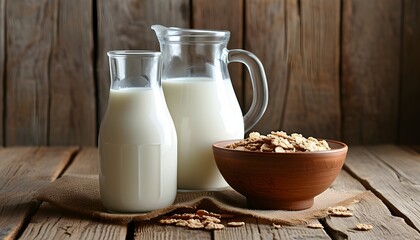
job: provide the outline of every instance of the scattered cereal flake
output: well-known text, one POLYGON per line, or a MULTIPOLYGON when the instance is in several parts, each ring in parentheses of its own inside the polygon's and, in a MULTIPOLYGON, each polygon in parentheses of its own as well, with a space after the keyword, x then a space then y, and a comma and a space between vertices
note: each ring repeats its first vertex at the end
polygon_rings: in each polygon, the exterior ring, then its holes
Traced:
POLYGON ((205 227, 206 230, 219 230, 224 229, 225 226, 222 224, 211 222, 209 222, 205 227))
POLYGON ((374 228, 373 227, 373 226, 369 224, 360 223, 356 225, 356 229, 359 230, 364 231, 368 231, 374 228))
POLYGON ((279 224, 272 223, 272 226, 276 229, 280 229, 282 226, 279 224))
POLYGON ((327 211, 328 213, 329 214, 333 216, 348 217, 353 216, 353 214, 347 207, 341 206, 337 206, 335 207, 329 207, 327 211))
POLYGON ((174 224, 177 226, 187 227, 193 229, 200 229, 205 228, 209 230, 216 230, 223 229, 224 225, 219 223, 221 222, 220 218, 231 218, 235 216, 231 214, 221 214, 209 212, 203 209, 200 209, 193 213, 173 214, 172 216, 160 219, 159 222, 162 224, 174 224))
POLYGON ((182 226, 184 227, 188 226, 188 221, 187 220, 183 220, 182 219, 178 220, 178 222, 174 225, 178 226, 182 226))
POLYGON ((205 215, 201 217, 204 219, 202 220, 216 223, 220 223, 221 221, 219 218, 208 215, 205 215))
POLYGON ((237 227, 246 225, 245 224, 245 222, 228 222, 227 225, 233 227, 237 227))
POLYGON ((307 227, 310 228, 319 229, 323 229, 324 228, 322 224, 318 223, 311 223, 313 224, 308 224, 307 227))
POLYGON ((349 211, 347 207, 343 206, 336 206, 334 207, 330 207, 328 208, 328 212, 339 211, 344 212, 349 211))
POLYGON ((201 217, 205 215, 209 215, 209 212, 205 210, 201 209, 200 209, 196 211, 196 215, 200 216, 201 217))
POLYGON ((209 214, 208 215, 212 217, 219 218, 221 218, 222 215, 217 213, 209 212, 209 214))
POLYGON ((170 218, 163 218, 165 219, 161 219, 160 218, 159 223, 164 224, 169 224, 167 225, 173 224, 178 222, 178 219, 170 218))
POLYGON ((188 219, 187 222, 188 223, 187 227, 194 229, 198 229, 203 228, 205 227, 203 223, 201 223, 201 221, 197 219, 188 219))
POLYGON ((176 214, 172 215, 172 218, 179 219, 187 220, 193 218, 197 217, 196 216, 196 214, 192 213, 184 213, 182 214, 176 214))

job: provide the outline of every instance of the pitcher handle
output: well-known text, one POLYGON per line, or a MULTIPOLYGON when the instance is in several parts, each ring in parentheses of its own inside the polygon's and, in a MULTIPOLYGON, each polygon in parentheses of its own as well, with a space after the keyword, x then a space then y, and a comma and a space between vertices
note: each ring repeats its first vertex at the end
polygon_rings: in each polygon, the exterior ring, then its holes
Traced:
POLYGON ((244 117, 245 132, 247 132, 256 125, 263 115, 267 107, 268 103, 268 97, 269 97, 267 81, 264 68, 262 64, 258 58, 252 53, 248 51, 239 49, 227 50, 226 48, 227 63, 234 62, 239 62, 244 64, 247 68, 250 75, 253 93, 253 97, 251 105, 248 111, 244 117))

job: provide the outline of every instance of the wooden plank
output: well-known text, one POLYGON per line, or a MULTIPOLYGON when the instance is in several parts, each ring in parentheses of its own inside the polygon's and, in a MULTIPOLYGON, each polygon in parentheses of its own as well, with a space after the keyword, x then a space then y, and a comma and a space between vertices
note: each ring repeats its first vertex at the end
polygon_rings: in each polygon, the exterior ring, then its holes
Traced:
POLYGON ((7 57, 6 80, 6 100, 5 109, 6 113, 5 126, 5 145, 48 145, 49 95, 49 60, 51 52, 53 37, 52 35, 54 26, 54 10, 58 1, 8 1, 6 5, 7 10, 6 30, 7 34, 6 45, 7 57))
POLYGON ((33 218, 21 237, 21 239, 90 239, 126 239, 126 225, 120 225, 117 223, 105 223, 87 219, 76 214, 66 212, 47 203, 43 203, 37 213, 33 218), (124 229, 124 231, 116 231, 116 229, 124 229))
POLYGON ((98 120, 100 122, 105 111, 107 104, 109 92, 109 72, 108 59, 106 52, 112 50, 137 49, 146 49, 159 50, 159 44, 154 32, 149 28, 154 24, 160 24, 168 26, 186 27, 190 27, 189 0, 161 0, 149 1, 145 0, 131 1, 105 0, 97 0, 97 20, 98 28, 97 57, 96 61, 97 71, 97 75, 98 109, 99 113, 98 120))
POLYGON ((418 145, 412 146, 412 145, 407 148, 411 149, 417 153, 420 154, 420 145, 418 145))
POLYGON ((166 240, 173 239, 187 239, 208 240, 212 239, 211 231, 201 230, 193 230, 183 227, 172 226, 164 225, 159 224, 156 220, 150 220, 152 221, 136 222, 135 223, 134 240, 151 239, 155 240, 166 239, 166 240))
POLYGON ((404 0, 404 14, 402 34, 403 45, 402 48, 402 64, 401 86, 400 119, 399 127, 400 125, 399 143, 404 144, 420 144, 420 141, 418 137, 420 134, 420 127, 417 126, 420 121, 420 104, 418 104, 418 94, 420 91, 420 12, 420 2, 415 0, 404 0))
POLYGON ((397 146, 389 145, 381 145, 383 146, 359 147, 354 147, 350 148, 345 167, 355 176, 369 189, 376 193, 385 202, 392 213, 405 219, 407 223, 418 230, 420 230, 420 202, 417 200, 420 199, 420 177, 417 170, 420 169, 420 155, 412 151, 405 151, 397 146))
POLYGON ((55 17, 54 27, 52 31, 54 42, 51 52, 50 69, 50 104, 49 145, 73 145, 96 146, 96 117, 95 94, 95 84, 93 74, 93 32, 92 1, 86 1, 82 0, 74 1, 66 1, 60 0, 55 6, 54 13, 55 17))
MULTIPOLYGON (((5 19, 6 13, 6 0, 0 0, 0 54, 0 100, 1 98, 3 103, 4 101, 4 86, 5 78, 4 80, 5 75, 6 57, 6 50, 5 45, 6 41, 5 37, 6 22, 5 24, 6 17, 5 19)), ((3 114, 4 108, 4 104, 0 104, 0 113, 2 117, 0 117, 0 146, 4 145, 3 144, 4 134, 3 123, 4 119, 3 114)))
POLYGON ((339 64, 340 9, 340 1, 334 0, 315 1, 307 0, 305 1, 288 1, 287 12, 288 29, 287 39, 288 43, 288 60, 287 65, 289 69, 287 95, 284 113, 284 120, 281 124, 281 129, 291 132, 299 132, 305 135, 331 139, 340 139, 340 117, 339 64))
MULTIPOLYGON (((275 0, 265 1, 263 5, 260 0, 246 0, 246 18, 245 41, 245 48, 257 55, 264 66, 267 78, 269 90, 269 102, 268 107, 264 115, 258 124, 254 127, 252 131, 258 131, 264 133, 268 133, 273 130, 279 129, 283 118, 284 108, 286 99, 287 87, 287 52, 288 48, 287 41, 287 33, 288 27, 286 19, 286 7, 287 3, 285 0, 279 1, 275 0)), ((252 88, 248 75, 244 83, 245 105, 247 109, 251 105, 252 97, 252 88)))
MULTIPOLYGON (((418 232, 410 226, 401 218, 393 216, 386 205, 377 197, 372 194, 368 194, 361 202, 349 206, 354 215, 352 218, 328 217, 321 222, 330 236, 334 239, 418 239, 420 236, 418 232), (353 230, 358 223, 366 223, 371 224, 375 227, 373 230, 366 232, 353 230)), ((339 175, 331 187, 335 189, 343 191, 364 190, 364 186, 357 180, 345 171, 341 171, 339 175)), ((358 157, 352 150, 348 155, 346 162, 347 163, 353 159, 358 157)), ((382 171, 378 169, 375 169, 376 173, 382 171)), ((367 168, 370 166, 364 166, 367 168)))
MULTIPOLYGON (((354 215, 353 217, 327 217, 323 223, 326 228, 326 230, 333 239, 420 239, 420 233, 405 223, 403 219, 398 217, 392 216, 389 210, 382 201, 371 193, 370 193, 358 203, 350 206, 349 207, 354 215), (361 223, 370 224, 374 227, 369 231, 359 231, 355 230, 357 224, 361 223)), ((344 171, 342 171, 339 177, 335 182, 334 187, 342 190, 347 189, 363 189, 363 186, 357 181, 344 171)), ((352 152, 348 157, 352 157, 352 152)))
MULTIPOLYGON (((243 0, 232 0, 228 1, 222 0, 214 0, 210 1, 206 0, 194 0, 192 3, 192 27, 199 29, 206 29, 227 30, 231 32, 228 49, 239 49, 243 48, 243 35, 244 21, 243 23, 244 5, 243 0)), ((228 65, 230 77, 238 100, 243 110, 244 108, 243 81, 243 77, 242 73, 243 69, 242 64, 238 63, 232 63, 228 65)))
POLYGON ((230 219, 224 220, 222 220, 222 222, 225 226, 224 230, 218 231, 213 231, 213 239, 215 240, 234 239, 247 239, 252 240, 250 239, 261 240, 259 226, 256 218, 245 216, 234 216, 236 217, 230 219), (245 222, 245 226, 237 227, 228 227, 226 223, 230 221, 241 222, 245 222))
MULTIPOLYGON (((277 239, 301 239, 322 240, 331 239, 326 233, 323 229, 312 229, 305 226, 283 226, 278 229, 268 222, 259 220, 258 220, 260 232, 260 239, 266 240, 277 239)), ((314 221, 317 222, 319 221, 314 221)))
MULTIPOLYGON (((43 203, 32 219, 23 233, 22 238, 25 239, 59 239, 63 238, 82 239, 125 239, 127 234, 127 224, 106 222, 101 222, 59 209, 47 203, 43 203)), ((98 149, 94 148, 84 148, 79 153, 63 175, 97 175, 99 171, 98 149)))
POLYGON ((78 154, 73 162, 66 170, 64 174, 65 175, 98 175, 99 173, 99 160, 98 149, 96 148, 92 148, 88 147, 90 148, 82 148, 82 149, 78 154))
POLYGON ((0 168, 0 239, 14 239, 18 234, 25 221, 38 206, 36 202, 32 200, 32 194, 38 189, 44 186, 57 177, 68 163, 77 148, 47 148, 43 147, 37 148, 21 147, 17 148, 8 148, 0 149, 0 157, 1 161, 0 168))
POLYGON ((343 140, 350 144, 394 143, 397 139, 398 129, 398 113, 400 68, 402 3, 398 0, 344 0, 343 4, 342 55, 342 82, 343 140))
MULTIPOLYGON (((270 97, 269 106, 261 122, 257 125, 256 130, 263 132, 280 129, 290 132, 299 132, 305 135, 335 139, 340 138, 340 103, 339 80, 339 47, 340 25, 340 0, 316 1, 299 1, 295 0, 279 1, 270 1, 266 4, 261 4, 257 1, 253 0, 247 3, 247 15, 246 46, 260 57, 266 68, 269 83, 270 97), (262 18, 257 16, 268 16, 262 18)), ((249 90, 245 93, 248 100, 251 93, 249 90)))
POLYGON ((320 239, 332 239, 321 229, 310 229, 305 226, 283 226, 280 228, 274 228, 273 223, 267 220, 263 220, 244 216, 240 216, 228 221, 242 221, 247 224, 243 227, 227 227, 222 231, 214 231, 214 239, 258 239, 266 240, 271 239, 313 239, 311 240, 320 239))

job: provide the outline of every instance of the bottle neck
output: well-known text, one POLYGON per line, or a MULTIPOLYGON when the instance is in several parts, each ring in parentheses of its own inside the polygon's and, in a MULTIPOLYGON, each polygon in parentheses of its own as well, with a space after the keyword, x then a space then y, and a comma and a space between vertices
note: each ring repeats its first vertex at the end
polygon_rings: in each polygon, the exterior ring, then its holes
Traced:
POLYGON ((127 50, 125 51, 114 51, 108 52, 109 57, 110 73, 111 84, 110 87, 112 90, 116 90, 128 88, 160 88, 161 86, 160 80, 161 74, 161 67, 162 65, 160 52, 155 52, 135 50, 127 50))

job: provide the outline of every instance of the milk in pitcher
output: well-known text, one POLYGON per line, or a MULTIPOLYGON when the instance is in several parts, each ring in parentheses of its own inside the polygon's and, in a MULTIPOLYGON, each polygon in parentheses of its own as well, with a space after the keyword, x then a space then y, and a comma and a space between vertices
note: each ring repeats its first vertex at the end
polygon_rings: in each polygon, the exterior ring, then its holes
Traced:
POLYGON ((230 80, 216 79, 203 77, 180 78, 166 79, 162 81, 165 96, 167 104, 176 128, 178 139, 178 187, 182 189, 187 189, 220 188, 228 186, 225 180, 221 176, 213 157, 212 148, 213 143, 221 140, 232 139, 242 139, 244 134, 244 124, 241 111, 230 80))
POLYGON ((240 49, 226 49, 230 36, 230 32, 222 30, 218 31, 202 29, 186 29, 175 27, 167 27, 160 25, 154 25, 150 28, 154 30, 159 41, 162 54, 162 82, 168 107, 175 125, 178 137, 178 188, 192 190, 204 190, 229 186, 218 170, 212 154, 212 144, 217 141, 232 139, 243 139, 244 133, 252 129, 257 123, 264 113, 268 103, 268 88, 264 69, 262 64, 256 56, 248 51, 240 49), (227 65, 232 62, 239 62, 245 64, 249 70, 253 97, 251 104, 247 113, 243 116, 232 86, 227 65))

